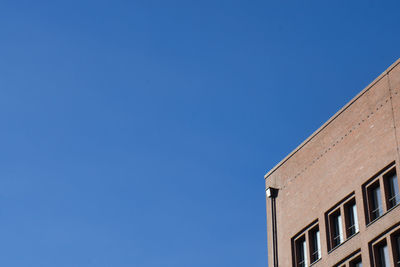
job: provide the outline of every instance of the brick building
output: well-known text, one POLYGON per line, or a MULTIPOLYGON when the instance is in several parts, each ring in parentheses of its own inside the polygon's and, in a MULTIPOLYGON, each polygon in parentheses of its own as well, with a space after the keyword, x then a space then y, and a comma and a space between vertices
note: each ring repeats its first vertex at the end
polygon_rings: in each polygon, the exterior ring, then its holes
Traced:
POLYGON ((397 176, 400 171, 400 60, 398 60, 283 160, 265 175, 267 202, 268 258, 269 266, 281 266, 285 267, 296 266, 373 266, 377 267, 400 266, 400 188, 397 176))

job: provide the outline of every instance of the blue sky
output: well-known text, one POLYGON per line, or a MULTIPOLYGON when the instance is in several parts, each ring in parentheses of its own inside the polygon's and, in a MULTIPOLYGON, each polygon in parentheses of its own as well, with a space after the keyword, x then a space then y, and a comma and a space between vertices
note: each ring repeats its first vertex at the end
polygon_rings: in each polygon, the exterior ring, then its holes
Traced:
POLYGON ((105 266, 176 267, 266 267, 266 233, 265 196, 263 175, 399 57, 399 21, 400 1, 247 1, 241 0, 165 1, 1 1, 0 6, 0 241, 0 266, 58 267, 105 266))

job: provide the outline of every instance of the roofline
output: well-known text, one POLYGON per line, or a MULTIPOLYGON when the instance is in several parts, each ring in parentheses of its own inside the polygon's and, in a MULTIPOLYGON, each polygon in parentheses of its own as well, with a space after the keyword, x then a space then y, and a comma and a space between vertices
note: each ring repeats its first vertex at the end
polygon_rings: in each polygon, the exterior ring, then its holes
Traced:
POLYGON ((372 82, 367 86, 349 102, 337 112, 326 122, 321 126, 304 141, 289 154, 269 171, 264 175, 264 179, 266 179, 272 174, 287 161, 293 156, 302 148, 308 143, 319 133, 323 130, 332 122, 342 113, 347 109, 357 100, 363 95, 373 86, 378 82, 400 63, 400 58, 399 58, 388 68, 381 74, 372 82))

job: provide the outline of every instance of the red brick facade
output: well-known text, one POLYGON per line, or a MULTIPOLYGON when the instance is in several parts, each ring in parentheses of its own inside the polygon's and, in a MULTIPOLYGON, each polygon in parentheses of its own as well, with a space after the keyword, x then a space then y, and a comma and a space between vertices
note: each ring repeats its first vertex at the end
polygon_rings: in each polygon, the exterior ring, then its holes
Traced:
MULTIPOLYGON (((266 188, 278 188, 278 195, 267 199, 268 257, 269 267, 274 266, 274 250, 277 264, 284 267, 297 266, 296 237, 301 236, 310 225, 317 223, 320 234, 320 258, 313 266, 348 266, 348 260, 361 256, 363 266, 376 266, 375 242, 400 228, 400 206, 396 205, 390 209, 386 207, 379 218, 370 223, 368 217, 369 211, 367 205, 373 200, 368 200, 369 188, 367 183, 391 166, 400 174, 400 155, 399 151, 400 135, 400 60, 398 60, 295 150, 280 163, 265 175, 266 188), (357 209, 356 214, 358 218, 358 233, 346 238, 335 248, 330 247, 330 216, 329 212, 336 208, 342 214, 341 220, 345 221, 345 208, 339 204, 345 203, 346 198, 354 198, 357 209), (276 241, 274 246, 273 238, 274 214, 276 225, 276 241)), ((396 246, 387 240, 390 251, 391 266, 397 266, 396 246)), ((386 205, 383 186, 381 188, 382 205, 386 205)), ((307 249, 311 250, 310 238, 307 234, 307 249)), ((308 267, 312 256, 307 251, 308 267)))

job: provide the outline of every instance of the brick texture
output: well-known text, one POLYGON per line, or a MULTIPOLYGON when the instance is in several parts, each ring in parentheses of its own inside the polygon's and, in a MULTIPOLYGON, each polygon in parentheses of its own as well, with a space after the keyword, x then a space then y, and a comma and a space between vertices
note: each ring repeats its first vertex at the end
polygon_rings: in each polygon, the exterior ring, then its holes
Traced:
MULTIPOLYGON (((398 175, 400 173, 399 156, 400 128, 400 59, 388 69, 358 95, 293 152, 265 176, 266 188, 270 187, 279 188, 279 193, 276 199, 276 213, 279 266, 293 266, 291 239, 313 221, 318 220, 321 234, 322 259, 312 266, 332 266, 355 251, 360 249, 364 266, 371 266, 370 261, 368 243, 386 229, 400 221, 400 207, 396 207, 371 225, 367 226, 364 211, 364 204, 362 190, 362 185, 389 164, 395 161, 398 175), (333 252, 328 253, 327 243, 325 213, 336 204, 354 191, 357 204, 360 233, 338 247, 333 252)), ((273 266, 272 257, 272 243, 271 200, 267 197, 267 219, 269 266, 273 266)))

